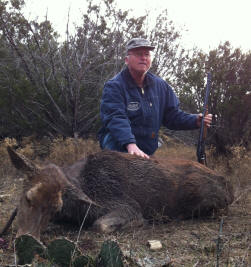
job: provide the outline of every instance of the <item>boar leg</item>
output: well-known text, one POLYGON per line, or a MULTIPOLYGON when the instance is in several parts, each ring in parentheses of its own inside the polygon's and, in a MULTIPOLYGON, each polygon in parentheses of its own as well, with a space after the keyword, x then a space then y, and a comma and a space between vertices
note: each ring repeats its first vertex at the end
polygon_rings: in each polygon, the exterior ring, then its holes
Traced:
POLYGON ((110 233, 115 231, 124 229, 132 227, 132 228, 141 226, 144 224, 144 220, 142 214, 137 214, 137 216, 135 216, 131 217, 124 213, 124 210, 118 209, 117 209, 101 217, 95 221, 93 226, 96 231, 103 233, 110 233))
POLYGON ((123 203, 120 198, 117 202, 113 200, 113 202, 111 203, 105 203, 109 206, 113 205, 111 209, 104 215, 96 220, 93 225, 93 228, 99 232, 106 233, 110 233, 119 230, 134 227, 138 227, 143 225, 144 224, 144 220, 142 215, 141 210, 138 204, 130 199, 131 200, 126 199, 124 203, 123 203))

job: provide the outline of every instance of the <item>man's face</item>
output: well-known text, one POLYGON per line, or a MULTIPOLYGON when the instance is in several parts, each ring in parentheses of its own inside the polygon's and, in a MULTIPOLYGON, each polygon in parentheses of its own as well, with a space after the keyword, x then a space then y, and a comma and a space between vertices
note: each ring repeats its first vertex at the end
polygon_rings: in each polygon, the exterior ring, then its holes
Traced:
POLYGON ((125 63, 126 63, 130 71, 130 72, 143 75, 144 74, 150 69, 152 61, 151 56, 151 52, 149 49, 140 47, 142 48, 136 48, 128 51, 128 54, 125 59, 125 63))

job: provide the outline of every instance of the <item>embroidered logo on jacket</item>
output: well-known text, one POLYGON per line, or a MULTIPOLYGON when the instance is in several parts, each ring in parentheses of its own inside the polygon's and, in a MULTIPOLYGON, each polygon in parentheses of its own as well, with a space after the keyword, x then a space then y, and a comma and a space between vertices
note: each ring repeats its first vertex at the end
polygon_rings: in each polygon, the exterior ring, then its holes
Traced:
POLYGON ((129 102, 127 106, 127 110, 131 111, 135 111, 139 110, 140 107, 140 103, 138 102, 129 102))

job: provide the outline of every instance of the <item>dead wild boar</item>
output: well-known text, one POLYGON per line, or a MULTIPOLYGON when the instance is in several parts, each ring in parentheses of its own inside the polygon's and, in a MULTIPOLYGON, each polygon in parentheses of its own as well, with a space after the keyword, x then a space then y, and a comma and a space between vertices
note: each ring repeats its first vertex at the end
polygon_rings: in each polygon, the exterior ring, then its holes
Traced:
POLYGON ((85 226, 91 226, 101 232, 107 233, 132 226, 141 225, 146 220, 153 220, 160 217, 169 219, 178 218, 182 219, 200 216, 207 216, 227 207, 233 200, 233 189, 226 179, 208 168, 198 163, 187 160, 167 160, 164 164, 152 159, 148 160, 125 153, 110 151, 104 151, 93 154, 68 167, 62 168, 52 164, 42 167, 38 166, 13 150, 8 148, 11 160, 16 168, 23 171, 27 174, 17 216, 18 228, 18 235, 29 233, 39 239, 41 230, 47 226, 49 220, 66 221, 80 225, 85 217, 85 226))

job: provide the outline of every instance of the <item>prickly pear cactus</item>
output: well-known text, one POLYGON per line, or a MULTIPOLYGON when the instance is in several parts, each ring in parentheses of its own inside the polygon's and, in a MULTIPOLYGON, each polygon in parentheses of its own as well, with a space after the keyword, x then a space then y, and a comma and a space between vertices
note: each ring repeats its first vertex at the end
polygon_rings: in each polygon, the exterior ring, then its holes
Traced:
POLYGON ((75 258, 80 255, 80 251, 76 247, 75 243, 65 238, 59 238, 61 239, 56 239, 51 242, 48 246, 47 249, 48 259, 52 262, 57 264, 60 266, 65 267, 69 267, 73 263, 74 259, 75 258))
POLYGON ((116 242, 108 240, 109 241, 105 241, 102 246, 97 261, 97 266, 100 267, 123 267, 122 253, 120 249, 120 248, 116 242))
POLYGON ((81 255, 81 254, 75 243, 71 241, 66 238, 62 238, 56 239, 49 243, 47 248, 39 241, 30 235, 22 235, 16 239, 15 246, 18 258, 18 264, 22 265, 29 264, 36 264, 33 266, 50 266, 45 263, 55 264, 61 267, 70 267, 68 266, 77 267, 123 267, 123 256, 121 251, 117 243, 109 240, 104 242, 102 245, 100 252, 95 260, 91 257, 87 255, 81 255), (37 262, 37 258, 35 258, 35 255, 40 255, 42 262, 37 262))
POLYGON ((36 239, 32 236, 28 234, 25 235, 22 235, 17 238, 15 242, 15 248, 18 259, 18 264, 23 265, 32 263, 32 260, 36 254, 44 257, 46 249, 41 242, 36 239))
POLYGON ((91 258, 91 257, 82 255, 78 257, 74 260, 73 265, 73 267, 96 267, 95 261, 91 258))

